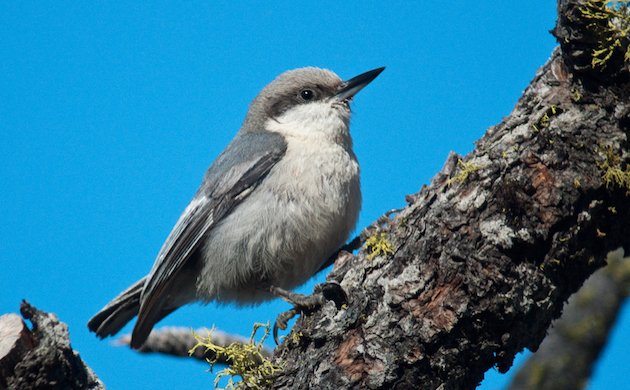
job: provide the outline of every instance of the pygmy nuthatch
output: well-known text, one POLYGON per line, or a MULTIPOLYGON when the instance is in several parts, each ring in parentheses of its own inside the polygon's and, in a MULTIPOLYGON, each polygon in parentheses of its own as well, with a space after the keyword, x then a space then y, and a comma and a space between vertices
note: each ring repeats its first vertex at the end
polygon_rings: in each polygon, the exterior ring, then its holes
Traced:
POLYGON ((132 333, 131 346, 138 349, 145 342, 154 324, 181 306, 196 301, 217 301, 241 304, 255 303, 272 298, 270 286, 292 289, 305 282, 345 241, 356 224, 361 202, 358 162, 353 151, 349 127, 351 98, 385 69, 381 67, 345 81, 329 70, 310 67, 285 72, 264 88, 252 103, 240 131, 207 171, 199 189, 165 241, 149 274, 125 290, 91 319, 88 328, 102 338, 115 334, 137 314, 138 318, 132 333))

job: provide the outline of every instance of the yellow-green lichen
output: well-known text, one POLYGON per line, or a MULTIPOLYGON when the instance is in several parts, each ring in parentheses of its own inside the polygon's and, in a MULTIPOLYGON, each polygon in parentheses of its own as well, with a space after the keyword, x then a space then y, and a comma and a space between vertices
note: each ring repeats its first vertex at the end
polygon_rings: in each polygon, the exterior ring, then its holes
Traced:
POLYGON ((464 183, 468 178, 471 174, 483 168, 483 166, 475 164, 471 162, 464 162, 460 157, 457 164, 460 169, 458 173, 447 181, 447 185, 450 185, 454 183, 464 183))
POLYGON ((204 348, 206 352, 212 351, 215 357, 207 360, 210 365, 211 372, 215 365, 220 359, 229 361, 228 367, 218 372, 214 382, 215 388, 218 388, 219 381, 226 376, 229 379, 225 389, 234 389, 239 385, 243 385, 247 388, 256 389, 261 389, 269 387, 273 382, 273 378, 281 369, 281 367, 273 363, 262 354, 263 344, 265 340, 269 335, 270 327, 269 323, 265 324, 255 323, 249 342, 245 343, 234 342, 226 347, 217 345, 212 342, 212 330, 204 337, 197 334, 193 334, 198 343, 188 352, 191 354, 198 348, 204 348), (259 328, 263 328, 264 332, 260 340, 256 343, 255 338, 257 332, 259 328), (240 383, 233 380, 238 377, 242 378, 240 383))
POLYGON ((606 188, 616 187, 624 189, 630 192, 630 165, 625 164, 625 168, 622 168, 622 163, 620 155, 616 153, 610 145, 601 148, 601 151, 604 155, 605 159, 597 164, 602 172, 602 181, 606 188))
POLYGON ((365 243, 365 246, 368 253, 368 260, 373 260, 377 256, 382 255, 386 256, 394 253, 393 247, 387 236, 386 232, 376 232, 368 238, 365 243))
POLYGON ((552 117, 556 116, 562 112, 557 105, 550 105, 544 112, 536 122, 536 123, 532 124, 532 128, 536 134, 543 129, 549 126, 552 117))
POLYGON ((574 87, 571 91, 571 100, 576 103, 580 101, 582 99, 582 95, 579 89, 574 87))
POLYGON ((295 332, 297 331, 293 331, 291 334, 291 342, 292 340, 293 344, 298 345, 300 341, 303 336, 303 334, 301 331, 295 332))
POLYGON ((630 12, 628 7, 629 1, 625 0, 612 1, 608 0, 587 0, 579 9, 583 18, 588 21, 586 27, 598 38, 597 47, 593 49, 591 64, 593 68, 599 67, 604 68, 617 49, 624 52, 624 61, 630 62, 630 41, 629 37, 630 29, 630 12))
POLYGON ((408 219, 408 217, 406 216, 404 216, 400 218, 398 223, 401 228, 403 228, 407 227, 408 219))
POLYGON ((552 258, 547 261, 544 261, 538 265, 538 267, 541 271, 545 272, 547 269, 552 270, 562 265, 562 261, 556 258, 552 258))

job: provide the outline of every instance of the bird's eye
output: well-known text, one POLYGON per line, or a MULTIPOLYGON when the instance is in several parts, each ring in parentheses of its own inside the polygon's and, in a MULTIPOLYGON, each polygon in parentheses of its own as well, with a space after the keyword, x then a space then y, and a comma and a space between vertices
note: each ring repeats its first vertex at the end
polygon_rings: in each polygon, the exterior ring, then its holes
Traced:
POLYGON ((315 96, 314 90, 306 89, 301 91, 300 90, 300 95, 303 100, 307 101, 312 100, 315 96))

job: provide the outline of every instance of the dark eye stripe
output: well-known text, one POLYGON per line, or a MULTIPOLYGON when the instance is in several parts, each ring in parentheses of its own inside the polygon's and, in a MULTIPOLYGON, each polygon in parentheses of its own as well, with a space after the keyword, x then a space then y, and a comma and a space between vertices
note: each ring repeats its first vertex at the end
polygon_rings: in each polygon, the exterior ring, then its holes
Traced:
POLYGON ((268 115, 273 118, 277 117, 281 115, 293 106, 326 98, 334 95, 336 88, 328 87, 321 85, 303 85, 301 88, 288 90, 279 98, 269 99, 269 103, 266 105, 265 110, 268 115))

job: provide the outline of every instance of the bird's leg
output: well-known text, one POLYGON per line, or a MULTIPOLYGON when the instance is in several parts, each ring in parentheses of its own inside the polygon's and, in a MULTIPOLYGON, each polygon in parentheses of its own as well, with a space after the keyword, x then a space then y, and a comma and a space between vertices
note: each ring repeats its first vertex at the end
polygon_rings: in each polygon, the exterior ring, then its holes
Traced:
POLYGON ((280 313, 276 319, 273 329, 273 334, 274 340, 277 345, 279 344, 278 335, 278 329, 285 330, 287 327, 290 320, 298 314, 311 311, 323 304, 323 295, 316 292, 312 295, 308 296, 292 292, 275 286, 271 286, 269 291, 273 294, 283 299, 294 306, 290 310, 280 313))
POLYGON ((290 309, 290 310, 280 313, 276 319, 273 329, 273 334, 274 340, 277 345, 279 344, 278 337, 278 329, 284 330, 288 327, 288 322, 299 313, 295 308, 290 309))
POLYGON ((273 294, 283 299, 294 306, 293 308, 280 314, 276 319, 273 330, 274 341, 278 344, 278 329, 285 330, 289 320, 301 313, 309 313, 322 306, 327 301, 333 301, 339 310, 348 300, 346 293, 337 282, 327 282, 325 283, 316 285, 313 294, 308 296, 288 291, 279 287, 271 286, 269 291, 273 294))

